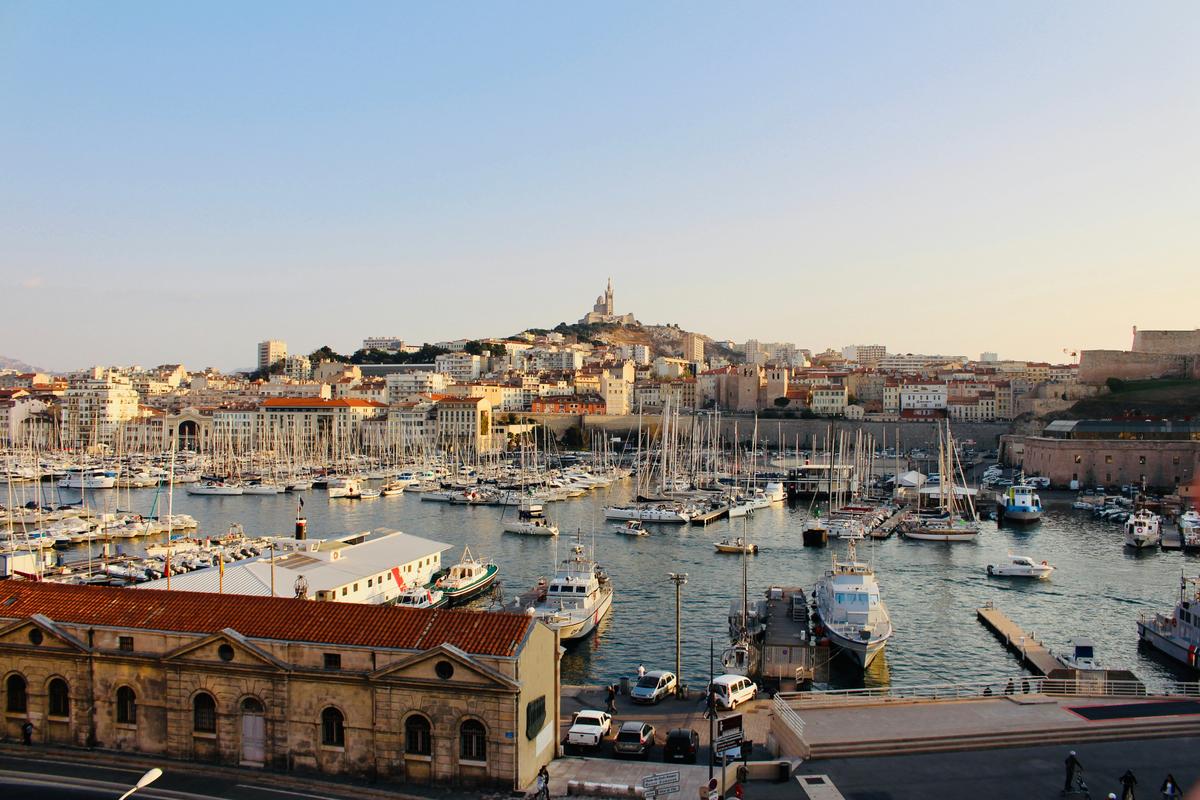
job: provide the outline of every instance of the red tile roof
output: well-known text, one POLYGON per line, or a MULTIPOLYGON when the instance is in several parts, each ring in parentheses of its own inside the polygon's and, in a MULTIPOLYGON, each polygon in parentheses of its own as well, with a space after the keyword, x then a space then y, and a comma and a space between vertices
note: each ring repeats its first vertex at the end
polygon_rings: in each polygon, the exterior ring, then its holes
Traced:
POLYGON ((37 613, 61 623, 209 634, 230 628, 250 638, 428 651, 444 642, 472 654, 507 657, 516 655, 535 621, 525 614, 434 609, 409 609, 362 604, 191 592, 151 592, 124 588, 69 585, 8 580, 0 583, 0 619, 25 619, 37 613))
POLYGON ((386 407, 386 404, 374 401, 350 398, 336 399, 329 400, 320 398, 308 397, 276 397, 265 399, 262 403, 262 407, 302 407, 325 408, 350 407, 386 407))

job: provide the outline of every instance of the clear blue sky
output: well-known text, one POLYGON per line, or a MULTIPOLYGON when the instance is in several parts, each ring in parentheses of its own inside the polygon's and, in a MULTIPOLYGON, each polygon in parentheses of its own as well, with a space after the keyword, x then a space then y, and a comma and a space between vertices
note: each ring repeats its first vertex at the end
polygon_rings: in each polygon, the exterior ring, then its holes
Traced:
POLYGON ((792 341, 810 348, 880 342, 896 350, 1060 359, 1062 347, 1127 347, 1132 327, 1200 327, 1200 6, 1195 3, 540 3, 322 3, 0 2, 0 353, 61 370, 96 363, 249 366, 258 339, 283 337, 296 352, 326 344, 351 351, 365 335, 397 335, 413 342, 501 334, 578 319, 612 275, 620 311, 721 337, 792 341))

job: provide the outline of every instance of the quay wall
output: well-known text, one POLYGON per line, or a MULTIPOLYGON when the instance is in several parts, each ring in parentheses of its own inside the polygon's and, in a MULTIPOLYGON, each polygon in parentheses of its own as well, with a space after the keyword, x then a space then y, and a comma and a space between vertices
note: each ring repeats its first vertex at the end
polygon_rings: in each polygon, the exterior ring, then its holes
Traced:
POLYGON ((1105 350, 1084 350, 1081 354, 1079 370, 1079 381, 1084 384, 1101 385, 1110 377, 1126 380, 1140 380, 1160 378, 1200 378, 1200 356, 1158 352, 1140 352, 1105 350))
POLYGON ((1139 330, 1135 329, 1132 350, 1137 353, 1150 354, 1200 355, 1200 329, 1192 330, 1139 330))
MULTIPOLYGON (((937 450, 938 426, 933 422, 884 422, 837 419, 761 419, 758 428, 759 439, 775 447, 782 436, 785 446, 795 446, 798 436, 802 449, 811 447, 814 436, 821 447, 832 428, 835 437, 843 431, 852 438, 860 428, 880 445, 886 440, 887 446, 894 446, 897 436, 903 449, 920 448, 937 450)), ((570 427, 579 426, 586 432, 602 434, 627 439, 636 434, 639 424, 638 415, 577 415, 520 413, 520 418, 532 418, 560 436, 570 427)), ((953 422, 953 432, 958 441, 974 440, 979 449, 995 449, 999 443, 999 437, 1009 432, 1010 424, 1001 422, 977 423, 953 422)), ((722 417, 721 434, 726 441, 732 440, 736 423, 738 438, 744 442, 749 441, 753 434, 754 420, 749 417, 722 417)), ((641 415, 642 429, 660 429, 662 422, 660 415, 641 415)), ((681 414, 681 426, 690 427, 692 418, 681 414)))

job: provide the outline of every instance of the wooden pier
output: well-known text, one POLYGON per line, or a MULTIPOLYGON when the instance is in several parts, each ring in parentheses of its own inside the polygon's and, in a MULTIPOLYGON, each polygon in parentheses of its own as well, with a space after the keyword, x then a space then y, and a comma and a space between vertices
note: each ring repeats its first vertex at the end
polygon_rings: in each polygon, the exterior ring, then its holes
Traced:
POLYGON ((1019 656, 1023 664, 1037 674, 1043 676, 1048 676, 1055 671, 1064 669, 1064 665, 1052 656, 1049 650, 1029 633, 1022 629, 1005 614, 990 604, 976 610, 978 619, 1002 641, 1010 651, 1019 656))
POLYGON ((729 513, 729 508, 726 504, 706 513, 693 515, 690 519, 690 523, 694 525, 706 525, 711 522, 724 518, 729 513))
POLYGON ((889 538, 899 524, 910 510, 910 506, 904 506, 896 511, 893 515, 879 525, 870 532, 870 537, 874 539, 885 539, 889 538))
POLYGON ((1164 550, 1178 550, 1182 549, 1182 535, 1180 529, 1176 524, 1164 522, 1161 529, 1161 548, 1164 550))

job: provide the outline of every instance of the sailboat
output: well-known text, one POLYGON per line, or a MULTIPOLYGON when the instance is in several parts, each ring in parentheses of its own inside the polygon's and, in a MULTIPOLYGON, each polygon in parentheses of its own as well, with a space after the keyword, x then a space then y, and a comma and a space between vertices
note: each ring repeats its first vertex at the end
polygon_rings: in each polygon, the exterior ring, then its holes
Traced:
MULTIPOLYGON (((741 549, 742 559, 742 595, 740 609, 732 609, 729 617, 731 644, 723 653, 721 660, 726 673, 749 676, 757 672, 759 663, 759 651, 756 645, 756 640, 762 633, 761 625, 754 624, 750 613, 748 595, 748 555, 752 552, 756 552, 756 545, 755 550, 741 549)), ((745 529, 742 536, 737 541, 741 542, 745 540, 745 529)), ((718 552, 723 552, 718 544, 718 552)))
POLYGON ((955 482, 956 473, 961 474, 961 467, 956 454, 956 444, 951 434, 948 422, 944 435, 939 425, 939 468, 942 478, 938 487, 938 512, 932 516, 919 516, 906 522, 900 530, 907 539, 948 542, 972 541, 979 535, 980 525, 971 495, 966 489, 961 494, 955 482))

